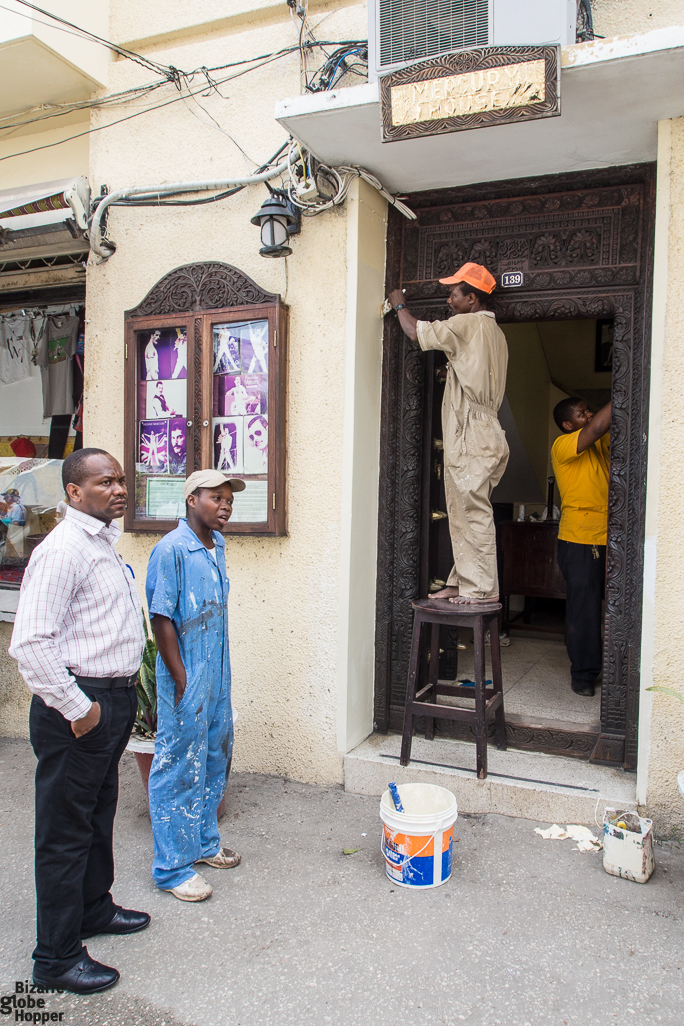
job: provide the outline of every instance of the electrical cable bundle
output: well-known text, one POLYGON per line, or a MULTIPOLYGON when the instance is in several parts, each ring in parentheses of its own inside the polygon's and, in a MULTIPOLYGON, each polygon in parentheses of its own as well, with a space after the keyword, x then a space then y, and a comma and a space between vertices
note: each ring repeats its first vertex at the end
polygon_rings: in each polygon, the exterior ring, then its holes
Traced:
MULTIPOLYGON (((0 118, 0 131, 14 132, 18 128, 80 110, 111 107, 119 102, 124 103, 143 98, 148 94, 164 86, 173 85, 176 90, 176 95, 105 124, 95 126, 53 142, 0 156, 2 161, 44 150, 118 125, 132 119, 179 102, 186 104, 190 97, 200 106, 197 96, 208 96, 215 93, 221 96, 220 86, 302 49, 304 52, 334 46, 340 51, 351 50, 362 45, 363 41, 356 40, 336 41, 319 41, 311 39, 270 53, 214 67, 202 67, 187 73, 172 66, 157 65, 156 69, 163 72, 163 77, 153 82, 114 94, 66 104, 55 104, 48 107, 33 108, 18 115, 0 118), (193 88, 192 83, 196 76, 201 76, 202 84, 193 88), (229 71, 226 75, 214 79, 214 72, 229 71)), ((133 60, 137 55, 126 50, 125 54, 133 60)), ((230 135, 216 123, 217 128, 232 139, 230 135)), ((102 40, 103 45, 117 47, 102 40)))
POLYGON ((364 42, 353 46, 347 45, 338 47, 313 74, 306 86, 306 90, 313 93, 321 91, 328 91, 334 88, 345 75, 352 74, 363 77, 367 76, 368 56, 368 46, 364 42), (358 59, 354 61, 349 59, 354 57, 358 59))
MULTIPOLYGON (((226 100, 219 88, 222 84, 299 50, 304 89, 312 93, 331 90, 348 74, 362 76, 367 73, 368 47, 366 40, 318 41, 307 24, 308 0, 287 0, 294 21, 295 13, 301 19, 297 43, 273 52, 213 67, 202 66, 189 72, 159 63, 107 40, 26 0, 17 0, 21 5, 51 20, 40 24, 56 24, 64 32, 94 41, 160 75, 156 81, 109 95, 68 103, 36 107, 21 113, 0 118, 0 133, 81 110, 112 107, 144 99, 151 93, 165 86, 174 85, 176 95, 133 112, 112 122, 92 127, 63 139, 0 157, 5 160, 50 148, 113 126, 180 101, 203 123, 230 138, 249 164, 255 164, 233 137, 196 98, 215 94, 226 100), (326 56, 321 66, 309 75, 308 57, 317 48, 326 56), (206 121, 187 103, 190 98, 211 121, 206 121), (201 81, 199 88, 192 86, 197 75, 201 81), (218 78, 213 77, 218 72, 229 72, 218 78)), ((300 145, 290 138, 263 164, 245 176, 211 182, 198 182, 148 188, 137 187, 99 196, 92 201, 89 233, 92 250, 103 260, 108 259, 117 247, 107 237, 107 211, 109 206, 196 206, 223 200, 260 181, 266 184, 275 177, 287 175, 289 181, 281 194, 305 216, 314 216, 344 202, 353 179, 361 176, 408 218, 416 218, 412 211, 388 192, 374 176, 362 168, 349 165, 329 166, 304 153, 300 145), (179 194, 212 191, 212 195, 179 200, 179 194), (301 160, 293 164, 297 149, 301 160)))
POLYGON ((362 177, 402 214, 409 219, 417 219, 413 211, 384 188, 377 178, 365 169, 357 166, 347 165, 329 166, 318 161, 309 154, 306 159, 299 145, 300 162, 293 167, 292 160, 293 149, 289 150, 288 171, 290 181, 285 190, 290 202, 302 211, 303 216, 314 216, 343 203, 346 199, 350 187, 355 178, 362 177), (318 195, 314 198, 302 198, 302 190, 306 194, 313 189, 313 185, 318 195), (301 175, 296 175, 301 167, 301 175))

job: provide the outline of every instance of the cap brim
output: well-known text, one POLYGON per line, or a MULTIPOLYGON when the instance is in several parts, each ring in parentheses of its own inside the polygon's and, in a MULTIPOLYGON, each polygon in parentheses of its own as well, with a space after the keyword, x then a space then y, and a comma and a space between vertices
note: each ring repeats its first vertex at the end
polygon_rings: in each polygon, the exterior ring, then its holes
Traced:
POLYGON ((452 276, 444 279, 439 279, 440 283, 448 285, 455 284, 464 283, 468 284, 482 292, 490 294, 495 290, 495 283, 489 288, 483 283, 476 284, 465 277, 452 276))
POLYGON ((240 492, 246 489, 246 483, 244 480, 236 478, 226 478, 227 482, 231 487, 233 492, 240 492))

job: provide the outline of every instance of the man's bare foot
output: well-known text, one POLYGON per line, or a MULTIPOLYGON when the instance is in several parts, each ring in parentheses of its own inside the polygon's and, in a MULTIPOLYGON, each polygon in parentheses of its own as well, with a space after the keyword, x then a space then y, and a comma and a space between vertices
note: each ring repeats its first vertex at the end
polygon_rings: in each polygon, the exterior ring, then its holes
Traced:
POLYGON ((450 598, 449 601, 457 605, 475 605, 490 604, 494 602, 498 602, 498 598, 481 598, 458 595, 450 598))
POLYGON ((438 591, 431 593, 429 596, 430 599, 452 599, 459 596, 459 587, 448 586, 438 591))

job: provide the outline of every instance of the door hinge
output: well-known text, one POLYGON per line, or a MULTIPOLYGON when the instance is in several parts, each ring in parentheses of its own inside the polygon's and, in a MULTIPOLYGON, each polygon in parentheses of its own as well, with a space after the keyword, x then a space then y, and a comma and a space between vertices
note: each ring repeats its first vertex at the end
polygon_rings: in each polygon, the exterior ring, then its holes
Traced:
POLYGON ((272 495, 272 507, 274 511, 276 508, 276 494, 275 491, 272 495))
POLYGON ((128 355, 128 346, 126 342, 125 344, 125 359, 127 359, 128 355))
POLYGON ((275 329, 274 332, 274 347, 277 347, 277 329, 275 329))

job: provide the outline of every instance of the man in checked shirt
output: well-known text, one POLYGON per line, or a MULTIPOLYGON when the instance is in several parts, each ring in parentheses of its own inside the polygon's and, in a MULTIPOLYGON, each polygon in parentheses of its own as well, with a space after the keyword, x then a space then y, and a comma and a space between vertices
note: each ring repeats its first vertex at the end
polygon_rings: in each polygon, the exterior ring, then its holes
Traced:
POLYGON ((81 941, 96 934, 128 934, 146 928, 151 916, 115 905, 110 892, 114 877, 112 834, 118 794, 118 763, 130 736, 136 710, 135 680, 145 642, 141 605, 132 576, 114 547, 121 531, 111 522, 123 514, 128 492, 119 462, 103 450, 85 447, 65 459, 61 477, 70 502, 65 517, 33 552, 24 576, 10 649, 33 695, 30 713, 30 738, 38 761, 36 775, 35 866, 37 901, 37 944, 33 954, 35 984, 86 994, 107 989, 119 980, 119 971, 92 959, 81 941))

